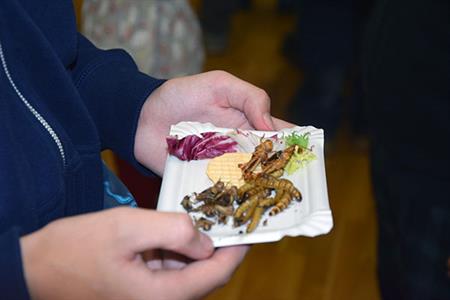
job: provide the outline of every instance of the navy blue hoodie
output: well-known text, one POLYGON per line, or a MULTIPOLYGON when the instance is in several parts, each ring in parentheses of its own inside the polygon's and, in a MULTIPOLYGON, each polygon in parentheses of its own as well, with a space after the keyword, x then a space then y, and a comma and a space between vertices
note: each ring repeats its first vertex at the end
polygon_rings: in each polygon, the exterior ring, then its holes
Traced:
POLYGON ((110 149, 137 166, 133 153, 135 129, 142 104, 151 92, 163 82, 139 73, 133 60, 122 50, 99 50, 77 32, 71 0, 0 0, 0 235, 0 298, 5 299, 29 299, 24 277, 19 240, 21 236, 37 230, 51 221, 63 217, 102 209, 103 198, 101 150, 110 149))

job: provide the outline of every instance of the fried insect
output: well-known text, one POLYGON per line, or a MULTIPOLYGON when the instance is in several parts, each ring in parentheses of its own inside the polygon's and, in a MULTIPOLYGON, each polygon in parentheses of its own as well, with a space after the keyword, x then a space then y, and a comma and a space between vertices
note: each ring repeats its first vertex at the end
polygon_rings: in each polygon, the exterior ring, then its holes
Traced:
POLYGON ((194 193, 190 197, 189 195, 185 196, 181 202, 181 204, 188 213, 194 212, 203 214, 201 218, 195 221, 196 227, 205 230, 210 230, 211 226, 217 223, 226 223, 229 217, 233 215, 234 211, 234 203, 238 197, 238 190, 236 186, 227 187, 223 182, 219 181, 217 183, 198 194, 194 193))
POLYGON ((204 214, 205 216, 210 217, 214 216, 215 214, 215 210, 214 205, 210 204, 211 203, 207 204, 206 203, 191 209, 190 213, 191 212, 200 212, 204 214))
POLYGON ((223 182, 219 180, 217 183, 216 183, 211 187, 203 191, 199 194, 196 196, 196 200, 199 201, 210 202, 214 200, 216 196, 224 190, 225 186, 224 182, 223 182))
POLYGON ((288 206, 291 202, 293 198, 293 197, 289 192, 285 191, 281 191, 280 193, 280 197, 277 200, 275 205, 271 210, 269 213, 270 216, 272 216, 276 215, 288 207, 288 206))
POLYGON ((270 156, 264 163, 263 161, 263 165, 269 164, 270 163, 280 158, 280 157, 283 152, 283 150, 278 150, 280 151, 277 151, 270 156))
POLYGON ((216 210, 218 214, 226 216, 232 216, 234 211, 234 209, 232 205, 227 206, 215 205, 215 210, 216 210))
POLYGON ((268 174, 276 178, 280 178, 283 174, 284 173, 284 169, 279 169, 275 171, 268 174))
POLYGON ((258 200, 254 200, 256 201, 251 201, 248 208, 243 215, 238 218, 234 217, 235 226, 239 226, 246 223, 254 217, 254 213, 258 205, 258 200))
POLYGON ((253 203, 257 202, 260 196, 266 195, 266 190, 262 190, 257 194, 253 195, 252 197, 245 201, 235 210, 234 215, 233 215, 235 219, 240 219, 244 214, 253 204, 253 203))
POLYGON ((214 222, 203 217, 199 218, 201 219, 196 219, 194 220, 195 226, 196 228, 200 228, 206 231, 209 231, 214 223, 214 222))
POLYGON ((192 211, 193 207, 191 199, 191 197, 187 195, 188 196, 185 196, 181 202, 181 204, 186 211, 188 212, 192 211))
POLYGON ((267 208, 272 206, 276 204, 276 197, 271 197, 263 199, 259 202, 259 204, 258 205, 262 207, 263 207, 267 208))
POLYGON ((242 195, 242 200, 244 201, 250 198, 266 189, 265 187, 261 186, 255 186, 254 188, 244 193, 243 197, 242 195))
POLYGON ((250 182, 247 182, 238 189, 238 195, 241 199, 243 197, 244 193, 245 193, 250 190, 254 188, 255 187, 252 181, 248 181, 250 182))
POLYGON ((220 215, 219 217, 218 215, 217 222, 219 224, 227 224, 228 220, 228 216, 224 215, 220 215))
POLYGON ((271 188, 277 190, 283 190, 288 192, 296 199, 301 200, 302 196, 299 190, 294 186, 292 182, 286 179, 279 179, 269 175, 265 174, 262 175, 255 180, 255 185, 264 186, 262 187, 271 188))
POLYGON ((230 188, 226 189, 219 194, 221 195, 216 196, 215 199, 214 198, 216 204, 223 206, 231 206, 238 198, 238 190, 236 186, 231 186, 230 188))
POLYGON ((266 209, 266 208, 261 206, 257 206, 253 214, 251 221, 247 227, 246 232, 249 233, 253 232, 255 230, 259 223, 266 209))
POLYGON ((241 164, 239 164, 239 169, 240 167, 242 171, 244 176, 244 179, 255 170, 257 166, 261 163, 266 161, 268 157, 268 154, 272 151, 273 147, 273 143, 270 139, 265 139, 256 147, 249 162, 241 164))
POLYGON ((226 206, 216 205, 215 206, 216 213, 217 219, 219 224, 226 224, 228 220, 228 217, 232 216, 234 212, 234 210, 233 205, 226 206))
POLYGON ((234 218, 234 224, 235 226, 239 226, 247 222, 252 216, 254 210, 258 204, 260 199, 264 199, 265 198, 270 194, 270 190, 268 189, 263 189, 256 193, 247 200, 240 205, 235 211, 233 216, 234 218))
POLYGON ((279 156, 278 154, 276 159, 272 159, 272 156, 262 167, 262 172, 266 174, 269 174, 281 169, 283 169, 289 161, 297 147, 296 145, 292 145, 284 150, 282 152, 279 156))

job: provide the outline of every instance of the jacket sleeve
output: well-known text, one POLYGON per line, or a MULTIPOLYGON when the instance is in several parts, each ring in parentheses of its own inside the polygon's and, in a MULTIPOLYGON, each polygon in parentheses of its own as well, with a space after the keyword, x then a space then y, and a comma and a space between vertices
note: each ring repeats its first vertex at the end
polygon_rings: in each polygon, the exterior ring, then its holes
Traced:
POLYGON ((30 298, 25 280, 22 264, 21 252, 19 240, 20 237, 18 228, 13 227, 7 231, 0 234, 0 287, 1 299, 10 300, 29 300, 30 298))
POLYGON ((78 33, 78 45, 77 58, 71 69, 73 80, 98 129, 103 149, 110 149, 124 159, 130 162, 143 173, 149 172, 137 162, 134 155, 134 141, 137 124, 141 108, 148 96, 165 81, 156 79, 140 72, 133 60, 125 51, 117 49, 111 50, 100 50, 84 37, 78 33))

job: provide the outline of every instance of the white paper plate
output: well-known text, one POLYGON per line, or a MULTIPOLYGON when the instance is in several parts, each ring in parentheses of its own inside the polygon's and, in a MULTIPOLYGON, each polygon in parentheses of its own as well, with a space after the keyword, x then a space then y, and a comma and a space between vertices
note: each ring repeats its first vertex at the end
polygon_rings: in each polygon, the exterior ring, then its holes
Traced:
MULTIPOLYGON (((285 176, 301 191, 303 198, 302 202, 293 201, 287 209, 278 215, 269 217, 267 211, 260 224, 255 231, 249 234, 245 233, 246 225, 234 228, 230 222, 225 225, 214 225, 211 230, 206 232, 212 239, 216 247, 233 245, 258 243, 278 241, 285 236, 305 236, 312 237, 328 233, 334 225, 328 199, 323 150, 324 141, 323 130, 309 126, 286 129, 279 132, 273 132, 251 131, 260 136, 271 136, 275 134, 288 134, 294 131, 301 133, 310 132, 310 144, 317 159, 311 162, 304 168, 290 176, 285 176), (262 224, 267 218, 267 226, 262 224)), ((180 203, 184 196, 196 192, 200 192, 212 185, 212 183, 206 174, 207 165, 209 160, 182 161, 170 154, 167 159, 158 203, 157 210, 172 212, 186 212, 180 203)), ((178 135, 178 139, 191 134, 198 134, 210 131, 225 133, 230 131, 230 129, 216 127, 209 123, 183 122, 171 127, 170 135, 178 135)))

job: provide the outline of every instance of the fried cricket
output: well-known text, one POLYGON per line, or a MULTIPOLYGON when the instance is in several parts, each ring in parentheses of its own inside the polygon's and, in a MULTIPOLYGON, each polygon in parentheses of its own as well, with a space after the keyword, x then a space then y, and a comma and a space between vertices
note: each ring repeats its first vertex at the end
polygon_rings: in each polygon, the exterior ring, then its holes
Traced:
POLYGON ((265 139, 256 147, 249 162, 245 163, 239 165, 239 168, 241 168, 243 175, 244 179, 249 178, 258 165, 266 161, 268 158, 269 153, 272 151, 273 147, 273 143, 270 139, 265 139))
POLYGON ((282 152, 279 156, 278 154, 276 159, 269 159, 262 167, 262 173, 269 174, 282 169, 285 167, 291 158, 293 154, 296 150, 298 146, 294 145, 293 145, 282 151, 282 152))

